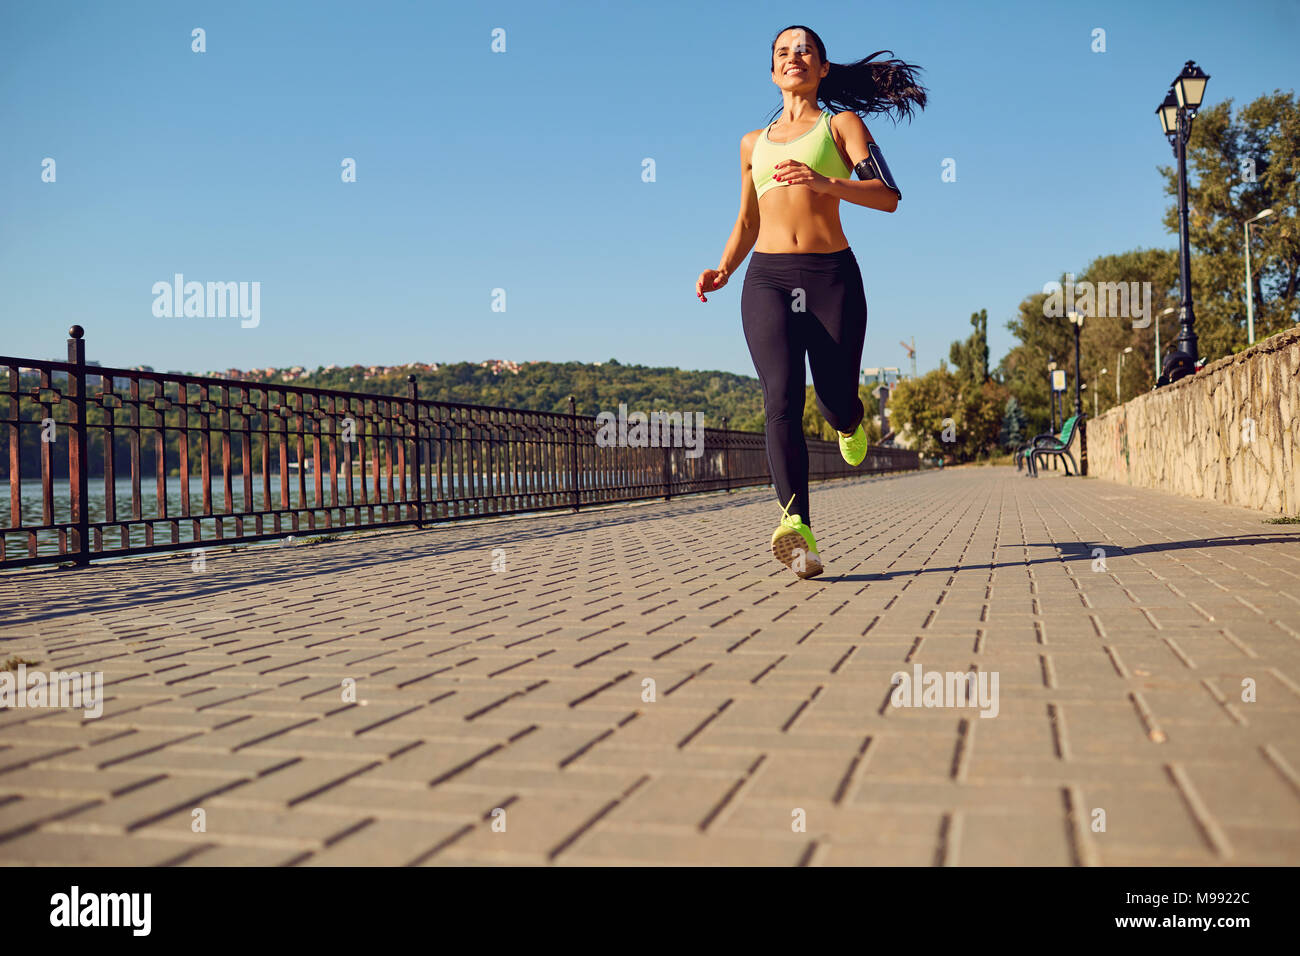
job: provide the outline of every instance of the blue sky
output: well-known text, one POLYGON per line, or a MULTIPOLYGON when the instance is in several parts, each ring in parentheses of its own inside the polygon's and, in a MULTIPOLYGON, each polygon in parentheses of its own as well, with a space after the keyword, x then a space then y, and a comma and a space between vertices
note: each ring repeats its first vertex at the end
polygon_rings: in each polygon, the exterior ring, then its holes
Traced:
POLYGON ((976 3, 394 3, 2 3, 0 15, 0 355, 59 357, 69 324, 86 327, 89 357, 105 364, 187 370, 480 359, 618 361, 754 374, 739 322, 740 276, 702 305, 692 292, 697 273, 717 263, 739 207, 738 142, 780 103, 765 66, 773 34, 792 21, 816 28, 837 63, 887 48, 924 68, 932 105, 911 125, 867 119, 907 197, 893 216, 844 204, 841 219, 865 275, 870 316, 863 365, 907 365, 899 340, 916 336, 921 371, 935 366, 978 308, 988 308, 994 362, 1013 344, 1003 326, 1024 296, 1100 254, 1176 243, 1160 224, 1166 199, 1156 167, 1172 161, 1153 111, 1186 58, 1211 73, 1206 104, 1294 88, 1300 3, 1266 0, 1236 9, 1206 2, 976 3), (154 317, 152 285, 180 273, 188 280, 261 282, 260 325, 242 329, 238 319, 154 317), (341 182, 343 158, 357 160, 357 183, 341 182), (191 52, 192 28, 206 30, 206 53, 191 52), (943 159, 956 160, 957 182, 941 182, 943 159), (492 29, 505 29, 506 53, 492 53, 492 29), (1105 29, 1106 53, 1091 52, 1093 29, 1105 29), (56 160, 56 182, 41 182, 44 158, 56 160), (655 160, 656 182, 641 181, 642 159, 655 160), (492 311, 495 288, 505 289, 506 311, 492 311))

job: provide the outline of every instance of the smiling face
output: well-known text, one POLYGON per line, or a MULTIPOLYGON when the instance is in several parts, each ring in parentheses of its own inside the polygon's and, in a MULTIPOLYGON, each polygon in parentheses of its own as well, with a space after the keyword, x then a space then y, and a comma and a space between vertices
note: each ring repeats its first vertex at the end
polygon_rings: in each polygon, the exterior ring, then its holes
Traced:
POLYGON ((829 69, 829 65, 820 58, 816 44, 806 31, 799 29, 790 29, 779 35, 775 43, 773 55, 772 80, 781 90, 791 92, 814 91, 829 69))

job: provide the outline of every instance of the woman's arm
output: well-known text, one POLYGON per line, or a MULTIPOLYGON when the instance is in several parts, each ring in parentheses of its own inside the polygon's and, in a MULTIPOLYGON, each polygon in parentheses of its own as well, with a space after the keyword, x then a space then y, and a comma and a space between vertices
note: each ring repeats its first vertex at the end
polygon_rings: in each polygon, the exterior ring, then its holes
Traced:
POLYGON ((719 271, 730 273, 742 263, 756 242, 760 217, 758 200, 752 177, 752 153, 754 144, 760 131, 756 130, 746 134, 741 140, 742 194, 738 216, 718 267, 719 271))
MULTIPOLYGON (((830 186, 828 194, 852 203, 889 212, 897 210, 899 197, 879 179, 860 181, 829 176, 830 186)), ((839 133, 843 141, 843 148, 849 159, 850 169, 869 157, 868 146, 874 140, 861 119, 855 112, 845 111, 835 115, 832 130, 839 133)))
POLYGON ((755 130, 745 135, 741 142, 742 195, 739 213, 717 268, 704 271, 697 281, 697 296, 703 301, 707 301, 704 293, 722 288, 733 271, 738 268, 752 249, 757 239, 760 219, 758 200, 752 177, 752 156, 753 146, 761 130, 755 130))
MULTIPOLYGON (((787 160, 777 164, 777 180, 808 186, 818 193, 831 196, 855 204, 893 213, 898 207, 898 196, 879 179, 860 181, 835 177, 825 177, 798 161, 787 160)), ((861 119, 849 110, 834 115, 831 130, 843 140, 842 145, 837 141, 851 169, 868 156, 868 146, 873 140, 861 119)))
POLYGON ((897 210, 898 196, 879 179, 864 181, 847 180, 836 177, 826 177, 827 185, 820 192, 855 204, 891 213, 897 210))

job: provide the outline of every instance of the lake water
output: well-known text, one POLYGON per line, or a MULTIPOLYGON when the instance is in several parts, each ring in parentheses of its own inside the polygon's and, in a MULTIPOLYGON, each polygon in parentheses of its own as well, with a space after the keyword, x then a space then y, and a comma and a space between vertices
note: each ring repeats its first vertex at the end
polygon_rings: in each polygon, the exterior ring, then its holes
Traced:
MULTIPOLYGON (((494 488, 481 475, 477 485, 467 484, 463 492, 460 476, 445 475, 441 488, 469 495, 511 493, 520 496, 565 489, 543 486, 509 488, 510 475, 500 475, 494 488)), ((39 478, 22 480, 20 506, 23 525, 42 524, 42 492, 39 478)), ((244 499, 242 475, 232 477, 231 517, 250 511, 265 511, 261 474, 254 476, 251 504, 244 499)), ((89 518, 92 524, 106 520, 104 479, 100 477, 88 479, 89 518)), ((64 479, 52 482, 54 522, 71 521, 70 482, 64 479)), ((158 517, 157 479, 152 475, 141 481, 141 516, 145 519, 158 517)), ((299 499, 297 472, 289 474, 289 507, 314 507, 314 474, 305 474, 306 499, 299 499)), ((114 480, 117 520, 132 517, 130 477, 114 480)), ((171 519, 181 515, 180 478, 167 478, 167 512, 171 519)), ((10 487, 8 481, 0 481, 0 535, 10 526, 10 487)), ((212 509, 219 514, 225 510, 224 482, 218 478, 211 482, 212 509)), ((189 479, 190 510, 194 512, 202 511, 202 478, 189 479)), ((38 537, 40 554, 57 551, 57 533, 43 531, 38 537)), ((630 483, 632 477, 614 472, 597 475, 606 487, 630 483)), ((6 543, 12 554, 26 549, 26 534, 9 533, 6 543)), ((280 475, 272 474, 270 508, 280 507, 280 475)), ((477 514, 481 509, 476 501, 458 501, 454 514, 477 514)), ((145 545, 145 527, 134 526, 130 533, 131 545, 145 545)), ((361 505, 361 477, 353 475, 353 506, 361 505)), ((180 527, 181 541, 193 541, 192 526, 183 518, 180 527)), ((328 475, 323 476, 323 501, 330 502, 331 481, 328 475)), ((372 502, 375 495, 373 476, 367 475, 366 488, 372 502)), ((339 508, 345 500, 344 480, 338 479, 339 508)), ((160 541, 170 541, 170 530, 155 529, 160 541)), ((112 546, 120 544, 120 531, 108 532, 112 546)), ((387 479, 381 476, 380 488, 387 498, 387 479)), ((233 521, 226 522, 227 533, 234 534, 233 521)), ((212 523, 207 522, 205 535, 212 535, 212 523)), ((394 480, 394 494, 400 493, 400 483, 394 480)), ((300 529, 306 526, 304 517, 300 517, 300 529)), ((250 531, 250 522, 245 522, 245 530, 250 531)))

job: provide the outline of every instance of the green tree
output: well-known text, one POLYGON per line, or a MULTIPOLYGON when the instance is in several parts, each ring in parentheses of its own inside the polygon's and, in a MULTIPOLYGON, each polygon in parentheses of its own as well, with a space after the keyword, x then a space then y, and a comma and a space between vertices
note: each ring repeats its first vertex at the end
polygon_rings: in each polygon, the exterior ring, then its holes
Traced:
POLYGON ((956 421, 957 427, 957 461, 972 461, 986 457, 997 448, 1000 428, 1009 392, 1005 386, 990 379, 977 385, 968 383, 961 389, 959 411, 956 421))
POLYGON ((926 457, 942 456, 946 459, 956 460, 956 449, 953 442, 945 441, 946 436, 955 436, 958 407, 958 382, 942 361, 939 368, 916 378, 904 379, 898 383, 890 397, 891 419, 899 444, 915 448, 926 457))
MULTIPOLYGON (((1161 316, 1162 311, 1176 302, 1177 254, 1172 250, 1138 249, 1094 259, 1079 275, 1062 274, 1057 285, 1075 284, 1082 298, 1083 283, 1089 283, 1095 294, 1076 305, 1087 313, 1080 343, 1085 411, 1090 414, 1094 405, 1089 393, 1096 392, 1098 412, 1115 405, 1115 377, 1120 364, 1116 360, 1126 347, 1134 350, 1124 356, 1121 385, 1124 401, 1155 385, 1154 330, 1160 324, 1162 351, 1170 350, 1177 330, 1176 315, 1161 316), (1136 282, 1137 296, 1130 295, 1136 282)), ((1047 363, 1054 361, 1067 373, 1067 411, 1071 410, 1075 379, 1073 327, 1061 308, 1050 308, 1049 293, 1037 292, 1022 300, 1017 318, 1006 324, 1019 341, 1001 361, 997 376, 1007 384, 1027 418, 1032 434, 1047 431, 1050 415, 1047 363)))
POLYGON ((999 445, 1006 450, 1013 450, 1030 436, 1026 435, 1027 420, 1024 413, 1014 395, 1010 395, 1007 399, 1004 408, 1004 413, 999 434, 999 445))
POLYGON ((956 367, 955 378, 957 386, 957 411, 954 417, 956 432, 952 453, 957 461, 969 461, 987 456, 996 446, 1008 391, 1005 386, 993 380, 989 368, 989 351, 987 341, 987 308, 970 315, 970 323, 974 330, 965 341, 951 343, 950 358, 956 367))
MULTIPOLYGON (((1081 333, 1081 354, 1084 382, 1098 393, 1097 410, 1104 411, 1115 403, 1115 374, 1121 374, 1121 397, 1125 401, 1153 387, 1156 379, 1155 328, 1159 322, 1161 349, 1167 354, 1173 347, 1178 328, 1177 315, 1160 316, 1164 309, 1177 305, 1178 256, 1175 250, 1139 249, 1095 258, 1076 280, 1089 283, 1098 291, 1081 333), (1128 312, 1116 308, 1116 296, 1106 289, 1138 289, 1141 306, 1130 297, 1128 312), (1129 346, 1133 349, 1119 364, 1118 357, 1129 346)), ((1073 411, 1074 375, 1073 329, 1065 318, 1057 320, 1063 324, 1069 337, 1066 354, 1056 360, 1068 370, 1067 415, 1073 411)), ((1085 391, 1085 412, 1091 414, 1093 401, 1085 391)))
MULTIPOLYGON (((1047 430, 1050 418, 1050 393, 1048 362, 1055 361, 1060 366, 1073 357, 1073 333, 1068 320, 1048 316, 1045 306, 1049 294, 1039 291, 1028 296, 1019 304, 1017 317, 1007 322, 1006 326, 1019 341, 1001 361, 998 374, 1025 413, 1032 433, 1037 434, 1047 430)), ((1071 277, 1063 275, 1057 280, 1061 283, 1073 281, 1071 277)))
POLYGON ((1005 386, 991 380, 980 383, 965 382, 942 362, 939 368, 917 378, 904 380, 899 383, 890 399, 892 421, 900 444, 918 449, 926 457, 942 456, 949 463, 972 461, 986 455, 996 446, 1004 409, 1009 393, 1005 386))
POLYGON ((982 309, 970 316, 970 323, 975 330, 965 341, 952 343, 949 357, 960 379, 980 385, 989 378, 989 351, 987 339, 987 309, 982 309))
MULTIPOLYGON (((816 405, 813 385, 806 386, 805 403, 802 424, 803 431, 806 436, 831 441, 836 441, 839 433, 824 419, 816 405)), ((874 419, 879 413, 877 400, 867 385, 859 384, 858 393, 864 407, 865 413, 863 424, 870 444, 878 443, 881 437, 880 427, 876 424, 874 419)))
MULTIPOLYGON (((1231 99, 1199 111, 1188 145, 1189 240, 1192 246, 1192 281, 1199 352, 1211 362, 1246 345, 1246 308, 1243 224, 1268 207, 1273 215, 1252 226, 1252 276, 1257 340, 1300 322, 1297 282, 1300 278, 1300 191, 1295 168, 1300 159, 1300 105, 1293 92, 1274 92, 1251 101, 1233 117, 1231 99)), ((1160 167, 1167 191, 1174 199, 1164 217, 1165 226, 1177 235, 1177 166, 1160 167)))

